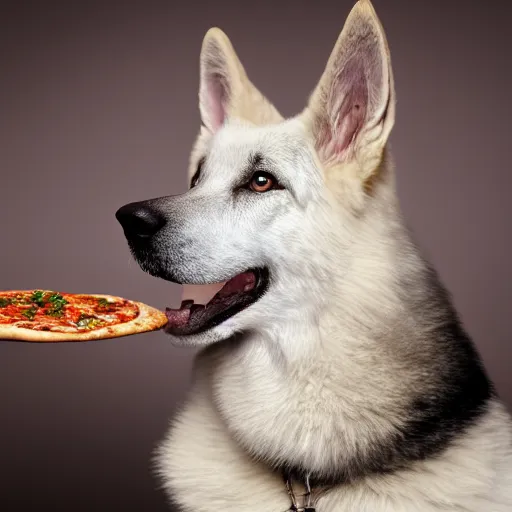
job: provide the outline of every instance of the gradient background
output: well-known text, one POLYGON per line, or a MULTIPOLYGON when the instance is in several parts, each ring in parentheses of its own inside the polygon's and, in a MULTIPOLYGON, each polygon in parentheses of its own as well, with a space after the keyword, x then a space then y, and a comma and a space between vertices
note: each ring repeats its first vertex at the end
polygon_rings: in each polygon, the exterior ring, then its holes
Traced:
MULTIPOLYGON (((115 209, 128 202, 185 191, 188 154, 199 125, 197 102, 199 52, 203 34, 212 25, 220 26, 229 34, 253 82, 288 116, 299 112, 320 75, 353 1, 212 1, 47 2, 12 2, 3 8, 0 35, 0 196, 1 212, 0 289, 46 288, 64 291, 117 294, 163 308, 179 301, 180 288, 146 275, 132 262, 121 229, 114 217, 115 209)), ((398 169, 399 191, 407 219, 444 280, 503 397, 512 404, 510 222, 512 217, 510 139, 512 68, 510 36, 510 2, 375 0, 375 6, 385 27, 391 47, 398 94, 398 121, 392 138, 398 169)), ((0 511, 166 511, 165 500, 150 472, 150 456, 188 385, 192 352, 173 348, 161 332, 110 341, 84 344, 42 345, 0 342, 0 511)))

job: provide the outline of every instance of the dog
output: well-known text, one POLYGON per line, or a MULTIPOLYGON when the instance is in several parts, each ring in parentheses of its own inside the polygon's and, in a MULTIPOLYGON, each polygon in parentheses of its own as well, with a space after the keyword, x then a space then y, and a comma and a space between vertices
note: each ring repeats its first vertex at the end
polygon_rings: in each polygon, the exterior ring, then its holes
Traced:
POLYGON ((451 298, 406 226, 397 198, 393 160, 387 142, 395 120, 396 101, 390 54, 384 31, 370 0, 359 0, 351 11, 306 107, 299 115, 285 119, 250 81, 228 37, 217 27, 207 31, 201 48, 199 100, 201 127, 190 157, 190 189, 183 194, 127 204, 116 212, 133 255, 143 271, 182 285, 206 285, 215 296, 204 306, 185 296, 180 308, 166 310, 169 321, 165 329, 175 345, 197 348, 190 392, 155 454, 155 470, 172 504, 186 512, 238 511, 397 512, 512 512, 512 422, 452 304, 451 298))

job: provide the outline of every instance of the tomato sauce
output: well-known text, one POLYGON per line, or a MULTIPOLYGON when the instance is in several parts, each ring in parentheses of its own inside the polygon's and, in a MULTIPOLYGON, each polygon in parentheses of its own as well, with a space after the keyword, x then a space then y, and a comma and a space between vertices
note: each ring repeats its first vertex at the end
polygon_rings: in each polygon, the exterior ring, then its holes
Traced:
POLYGON ((137 305, 125 299, 108 299, 86 295, 61 294, 47 291, 36 291, 19 293, 0 292, 0 324, 16 324, 20 327, 36 330, 70 332, 81 332, 94 330, 122 323, 126 323, 136 318, 139 314, 139 309, 137 305))

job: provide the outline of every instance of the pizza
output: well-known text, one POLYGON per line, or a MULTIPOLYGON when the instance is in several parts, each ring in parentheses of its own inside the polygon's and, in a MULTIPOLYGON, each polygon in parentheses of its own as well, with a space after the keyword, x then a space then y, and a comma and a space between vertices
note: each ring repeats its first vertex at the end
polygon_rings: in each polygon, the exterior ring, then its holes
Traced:
POLYGON ((86 341, 113 338, 157 330, 165 326, 168 320, 165 313, 142 303, 108 295, 97 295, 62 293, 45 290, 27 290, 23 291, 0 291, 0 340, 12 340, 40 342, 86 341))

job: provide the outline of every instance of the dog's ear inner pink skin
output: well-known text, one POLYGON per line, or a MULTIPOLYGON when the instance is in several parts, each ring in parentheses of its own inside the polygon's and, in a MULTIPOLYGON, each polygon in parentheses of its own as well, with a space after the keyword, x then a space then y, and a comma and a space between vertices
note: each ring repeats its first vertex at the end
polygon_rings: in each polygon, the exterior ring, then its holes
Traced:
POLYGON ((383 149, 394 121, 394 88, 388 47, 383 30, 370 4, 365 3, 352 11, 342 32, 337 41, 321 78, 310 99, 308 109, 317 152, 325 166, 336 165, 354 158, 364 146, 364 152, 378 153, 383 149))

